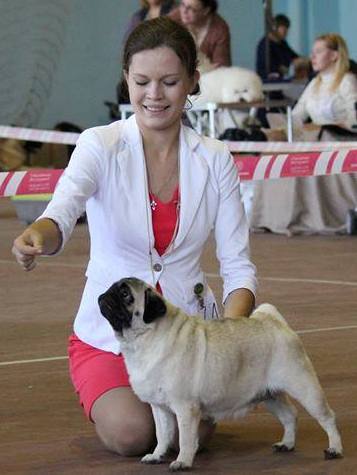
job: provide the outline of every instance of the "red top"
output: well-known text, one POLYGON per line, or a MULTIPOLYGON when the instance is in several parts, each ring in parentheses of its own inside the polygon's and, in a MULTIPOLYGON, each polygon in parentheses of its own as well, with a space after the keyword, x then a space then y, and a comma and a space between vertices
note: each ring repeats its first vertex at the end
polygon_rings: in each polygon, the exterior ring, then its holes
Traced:
MULTIPOLYGON (((179 191, 179 187, 177 186, 170 201, 165 203, 159 200, 156 196, 149 192, 149 194, 152 210, 152 219, 153 231, 155 242, 155 247, 159 255, 162 255, 170 244, 174 236, 175 229, 177 225, 178 215, 179 191)), ((158 281, 156 287, 156 288, 162 295, 162 290, 158 281)))
POLYGON ((150 201, 153 204, 152 209, 152 219, 153 231, 155 242, 155 247, 159 255, 163 255, 165 251, 171 242, 177 224, 178 214, 179 187, 177 186, 170 201, 166 203, 164 203, 151 193, 149 193, 150 201))

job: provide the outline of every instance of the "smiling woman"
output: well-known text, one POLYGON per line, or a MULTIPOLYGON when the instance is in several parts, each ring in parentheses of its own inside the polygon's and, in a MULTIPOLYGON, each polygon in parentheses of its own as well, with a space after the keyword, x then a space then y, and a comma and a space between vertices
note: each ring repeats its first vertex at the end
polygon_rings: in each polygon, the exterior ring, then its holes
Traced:
POLYGON ((145 152, 149 191, 155 195, 154 197, 162 202, 169 202, 177 187, 179 178, 178 143, 178 136, 181 125, 182 112, 188 95, 196 93, 199 76, 196 66, 196 53, 192 38, 180 27, 175 29, 175 34, 168 34, 174 23, 163 19, 160 31, 158 28, 138 27, 129 37, 123 54, 123 70, 128 86, 130 101, 133 106, 137 123, 143 136, 143 144, 145 152), (159 144, 160 152, 157 148, 155 144, 159 144))
MULTIPOLYGON (((132 15, 126 29, 123 39, 123 43, 125 44, 130 34, 141 22, 159 17, 160 16, 167 15, 176 5, 176 0, 141 0, 141 8, 132 15)), ((128 103, 128 93, 126 83, 122 77, 117 85, 117 99, 119 104, 128 103)))
MULTIPOLYGON (((99 437, 109 449, 123 455, 138 455, 149 450, 154 440, 154 423, 150 407, 138 399, 131 388, 120 346, 109 324, 100 313, 98 298, 111 284, 129 275, 141 279, 156 288, 170 301, 191 316, 199 314, 205 318, 217 318, 217 304, 201 267, 201 257, 208 237, 214 231, 224 284, 224 317, 243 317, 249 315, 254 305, 256 286, 255 268, 249 257, 249 231, 241 200, 236 168, 226 145, 216 140, 200 136, 190 128, 183 125, 181 119, 187 95, 196 92, 199 77, 195 44, 191 34, 181 25, 166 17, 161 17, 140 24, 130 35, 125 46, 123 58, 124 72, 135 113, 128 120, 86 130, 80 137, 75 150, 49 205, 41 217, 14 241, 13 253, 24 270, 33 270, 38 255, 57 253, 68 240, 78 217, 86 210, 91 241, 90 261, 86 272, 87 280, 69 344, 70 367, 72 380, 86 414, 95 424, 99 437)), ((201 421, 201 439, 213 433, 214 427, 211 422, 201 421)))
POLYGON ((181 117, 187 95, 193 91, 198 79, 198 71, 190 79, 177 55, 169 47, 161 47, 135 54, 130 65, 130 70, 126 73, 131 101, 139 126, 144 134, 150 133, 151 130, 160 130, 165 129, 167 134, 171 130, 176 135, 180 125, 181 117))

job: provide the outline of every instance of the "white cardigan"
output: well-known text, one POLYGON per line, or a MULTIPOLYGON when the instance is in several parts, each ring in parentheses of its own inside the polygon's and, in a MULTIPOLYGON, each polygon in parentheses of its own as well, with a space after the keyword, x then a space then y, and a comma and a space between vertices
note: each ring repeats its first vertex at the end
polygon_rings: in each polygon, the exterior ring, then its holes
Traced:
POLYGON ((337 89, 331 92, 331 87, 334 79, 334 75, 330 73, 320 73, 321 82, 319 87, 317 87, 317 77, 310 82, 304 91, 294 108, 292 114, 294 126, 298 131, 302 126, 304 121, 310 117, 313 123, 318 125, 333 124, 337 124, 349 129, 357 122, 356 118, 355 103, 357 100, 357 80, 354 74, 350 73, 346 73, 337 89))
POLYGON ((61 231, 64 245, 69 238, 79 216, 86 210, 90 235, 90 258, 86 273, 87 281, 74 325, 74 330, 78 337, 92 346, 116 353, 120 353, 120 347, 108 322, 101 315, 97 301, 99 295, 115 282, 124 277, 135 276, 155 286, 159 279, 164 296, 190 314, 197 314, 201 309, 194 291, 195 283, 204 283, 205 316, 209 318, 215 313, 215 300, 200 266, 200 258, 205 243, 211 231, 215 232, 220 270, 224 283, 223 300, 232 291, 239 288, 247 288, 255 294, 257 285, 254 265, 250 262, 248 245, 249 231, 239 191, 239 183, 232 157, 224 144, 214 139, 200 136, 190 128, 182 126, 180 134, 180 193, 181 201, 178 232, 172 249, 160 257, 155 249, 148 192, 145 161, 141 136, 134 115, 127 120, 87 130, 81 134, 68 166, 61 178, 51 201, 41 218, 50 218, 57 222, 61 231))

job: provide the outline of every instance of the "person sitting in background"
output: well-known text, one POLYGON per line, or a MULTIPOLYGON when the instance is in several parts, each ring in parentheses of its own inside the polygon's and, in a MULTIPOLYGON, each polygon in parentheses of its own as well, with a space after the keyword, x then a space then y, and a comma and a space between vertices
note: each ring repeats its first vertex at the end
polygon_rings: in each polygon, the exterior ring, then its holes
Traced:
POLYGON ((217 13, 218 3, 216 0, 181 0, 180 5, 169 14, 171 18, 185 26, 191 33, 195 41, 198 53, 199 64, 198 68, 201 73, 207 72, 221 66, 231 66, 231 58, 230 33, 228 25, 222 17, 217 13))
MULTIPOLYGON (((340 35, 333 33, 318 36, 313 45, 311 56, 312 69, 315 75, 307 86, 293 109, 292 113, 294 132, 294 140, 299 141, 314 141, 320 138, 322 127, 328 125, 336 126, 347 132, 355 129, 352 127, 356 125, 357 79, 353 61, 349 59, 348 49, 344 40, 340 35)), ((285 129, 284 130, 276 129, 263 129, 269 140, 286 140, 285 129)), ((342 136, 333 138, 333 140, 340 140, 342 136)))
POLYGON ((282 14, 277 14, 273 20, 272 29, 268 34, 269 62, 269 66, 266 65, 266 39, 265 35, 258 43, 256 53, 256 71, 263 81, 284 79, 287 75, 291 64, 299 58, 299 56, 289 45, 286 39, 290 26, 290 21, 288 17, 282 14))
POLYGON ((296 137, 303 139, 308 134, 308 139, 316 139, 322 125, 331 124, 339 126, 344 129, 351 130, 352 126, 356 124, 356 115, 355 104, 357 100, 357 78, 350 70, 350 64, 347 45, 342 37, 338 34, 330 33, 318 37, 315 41, 312 49, 311 58, 312 68, 317 74, 307 86, 293 110, 293 120, 296 137), (304 123, 309 119, 313 122, 308 124, 304 123))
POLYGON ((126 32, 124 36, 124 43, 125 43, 129 35, 134 28, 143 21, 159 17, 159 16, 166 15, 176 6, 176 0, 141 0, 141 8, 133 14, 128 24, 126 32))
MULTIPOLYGON (((283 92, 282 90, 274 90, 267 93, 267 97, 273 100, 282 100, 291 99, 295 102, 299 96, 308 78, 309 64, 306 58, 299 57, 297 53, 291 48, 286 40, 290 26, 290 21, 288 17, 282 14, 278 14, 273 18, 270 32, 259 41, 256 50, 256 71, 263 81, 280 82, 285 79, 290 79, 294 81, 289 89, 283 92), (268 56, 266 50, 268 47, 268 56)), ((260 109, 257 116, 262 125, 268 129, 269 125, 265 109, 260 109)), ((280 140, 279 136, 274 137, 281 132, 273 131, 272 141, 276 138, 280 140)), ((271 109, 272 112, 278 112, 280 109, 271 109)))
MULTIPOLYGON (((262 228, 281 233, 318 233, 322 234, 346 232, 346 221, 349 210, 355 208, 357 201, 357 175, 344 173, 321 176, 313 176, 256 182, 251 217, 252 228, 262 228)), ((349 131, 356 122, 355 104, 357 100, 357 78, 350 70, 350 65, 346 43, 340 35, 331 33, 320 36, 314 42, 311 56, 312 66, 317 75, 308 85, 293 110, 294 136, 296 140, 314 141, 319 138, 321 129, 332 124, 349 131), (313 121, 309 124, 303 123, 309 118, 313 121)), ((337 136, 328 131, 320 138, 325 141, 351 140, 351 137, 337 136)))

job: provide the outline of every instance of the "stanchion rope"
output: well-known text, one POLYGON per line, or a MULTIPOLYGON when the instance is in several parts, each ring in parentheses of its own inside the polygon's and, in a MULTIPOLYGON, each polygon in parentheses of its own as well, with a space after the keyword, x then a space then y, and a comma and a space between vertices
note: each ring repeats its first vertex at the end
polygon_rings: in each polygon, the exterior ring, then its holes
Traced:
MULTIPOLYGON (((295 143, 275 142, 227 142, 233 156, 241 180, 246 181, 327 175, 357 172, 357 142, 299 142, 295 143), (241 155, 248 152, 256 152, 255 154, 241 155)), ((33 169, 31 170, 0 173, 0 197, 20 195, 45 194, 52 194, 64 170, 53 169, 33 169)), ((10 138, 50 143, 75 144, 80 134, 64 132, 22 128, 6 126, 0 126, 0 138, 10 138)))

